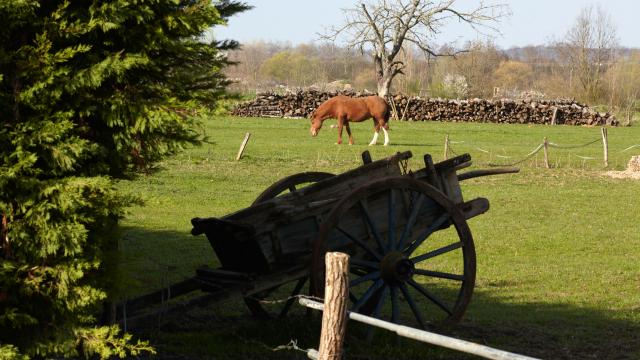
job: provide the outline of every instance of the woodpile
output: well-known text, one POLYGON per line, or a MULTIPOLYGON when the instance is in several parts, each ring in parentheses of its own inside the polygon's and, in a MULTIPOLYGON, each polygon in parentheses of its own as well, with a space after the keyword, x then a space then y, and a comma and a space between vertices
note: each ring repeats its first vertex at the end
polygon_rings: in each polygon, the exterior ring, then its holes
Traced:
MULTIPOLYGON (((396 95, 389 99, 397 119, 408 121, 426 121, 479 122, 508 123, 560 124, 573 125, 605 125, 616 126, 620 124, 610 113, 601 113, 590 107, 572 100, 522 100, 504 99, 490 100, 482 99, 454 100, 435 98, 426 99, 401 95, 396 95)), ((339 94, 351 96, 365 96, 370 94, 347 92, 321 92, 312 90, 281 95, 273 93, 259 94, 255 100, 238 105, 231 113, 236 116, 253 117, 271 116, 276 117, 306 117, 323 102, 330 98, 339 94)))
POLYGON ((332 97, 339 95, 345 95, 354 97, 371 95, 373 94, 357 93, 347 91, 339 92, 324 92, 313 90, 306 90, 282 95, 274 93, 266 93, 258 94, 255 100, 238 105, 232 110, 232 115, 246 117, 291 117, 295 118, 299 117, 304 118, 308 117, 320 104, 332 97))

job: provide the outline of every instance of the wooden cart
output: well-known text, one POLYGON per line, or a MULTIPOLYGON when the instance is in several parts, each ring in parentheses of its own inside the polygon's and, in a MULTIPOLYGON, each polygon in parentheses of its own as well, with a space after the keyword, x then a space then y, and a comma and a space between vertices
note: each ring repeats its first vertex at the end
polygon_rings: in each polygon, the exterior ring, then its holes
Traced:
POLYGON ((407 161, 413 155, 406 151, 378 161, 372 161, 368 152, 363 152, 363 166, 337 175, 318 172, 306 172, 286 177, 266 189, 251 206, 220 218, 192 218, 192 235, 205 234, 220 261, 220 268, 199 268, 194 278, 122 304, 119 315, 127 308, 130 314, 153 303, 199 289, 209 294, 203 302, 237 296, 243 297, 253 315, 270 316, 262 304, 280 288, 291 285, 291 293, 277 295, 290 299, 281 305, 280 317, 287 313, 295 298, 309 281, 312 295, 321 296, 324 284, 324 256, 327 251, 341 251, 351 255, 350 284, 351 310, 400 323, 410 323, 424 327, 432 323, 454 323, 460 320, 469 304, 475 283, 476 263, 474 244, 467 220, 488 211, 489 203, 484 197, 467 201, 463 199, 459 181, 479 176, 516 172, 514 168, 469 171, 458 175, 459 170, 471 165, 471 157, 467 154, 434 164, 430 155, 424 155, 424 168, 415 172, 408 171, 407 161))

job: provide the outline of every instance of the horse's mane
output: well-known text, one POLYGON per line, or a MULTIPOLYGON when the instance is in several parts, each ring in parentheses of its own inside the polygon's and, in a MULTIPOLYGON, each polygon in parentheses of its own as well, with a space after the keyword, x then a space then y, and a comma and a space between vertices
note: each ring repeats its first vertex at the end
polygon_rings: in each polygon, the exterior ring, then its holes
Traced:
POLYGON ((319 116, 321 120, 324 120, 327 116, 331 116, 331 114, 327 114, 328 111, 331 111, 333 104, 341 98, 345 97, 347 96, 342 95, 338 95, 340 96, 333 97, 324 102, 313 111, 312 116, 313 117, 319 116))

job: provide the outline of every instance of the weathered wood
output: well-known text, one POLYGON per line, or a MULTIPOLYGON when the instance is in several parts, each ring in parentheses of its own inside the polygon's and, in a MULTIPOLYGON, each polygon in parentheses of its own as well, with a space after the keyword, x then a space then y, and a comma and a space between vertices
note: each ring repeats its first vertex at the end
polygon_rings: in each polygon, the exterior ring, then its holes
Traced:
POLYGON ((344 336, 346 331, 347 317, 348 287, 349 257, 347 254, 335 252, 328 252, 325 257, 326 270, 325 285, 324 311, 323 315, 318 359, 323 360, 342 360, 344 336))
POLYGON ((364 165, 368 164, 372 162, 372 158, 370 152, 367 150, 366 149, 361 155, 363 162, 364 165))
POLYGON ((494 169, 486 169, 469 171, 461 174, 457 175, 458 180, 461 181, 473 178, 492 175, 512 173, 518 173, 520 169, 516 168, 496 168, 494 169))
MULTIPOLYGON (((612 114, 599 112, 589 106, 572 100, 560 99, 547 100, 515 99, 497 99, 493 100, 481 99, 455 100, 431 98, 410 97, 398 94, 388 97, 388 101, 394 109, 394 115, 402 120, 417 121, 450 121, 510 123, 561 124, 570 125, 602 125, 616 126, 620 123, 612 114)), ((284 95, 267 93, 258 95, 255 100, 238 105, 232 113, 237 116, 269 116, 292 117, 307 117, 321 103, 329 98, 339 94, 355 97, 370 95, 366 93, 349 92, 331 93, 308 90, 284 95)))
MULTIPOLYGON (((460 320, 470 300, 475 279, 475 254, 472 237, 463 213, 446 195, 424 181, 408 177, 395 177, 376 181, 359 188, 341 200, 324 220, 313 245, 311 264, 312 294, 319 296, 324 284, 324 254, 329 251, 348 252, 359 273, 355 276, 363 276, 374 282, 370 291, 364 293, 354 290, 353 306, 359 311, 380 313, 381 299, 386 298, 385 291, 398 301, 398 306, 413 307, 414 301, 405 293, 405 299, 400 299, 389 286, 404 284, 417 287, 421 295, 429 298, 428 292, 412 281, 413 269, 418 272, 418 263, 443 254, 459 256, 463 263, 462 273, 446 274, 459 282, 460 290, 446 295, 447 299, 431 299, 442 312, 435 314, 435 322, 452 324, 460 320), (426 254, 418 249, 433 233, 454 225, 459 239, 426 254), (402 199, 404 194, 409 194, 411 199, 407 202, 402 199)), ((419 311, 413 311, 416 320, 423 328, 426 324, 419 311)), ((483 205, 480 199, 477 208, 481 214, 483 205)), ((359 286, 355 282, 349 286, 359 286)), ((431 276, 434 272, 424 275, 431 276)))
POLYGON ((445 160, 448 159, 449 147, 449 136, 448 133, 445 137, 444 148, 444 152, 443 157, 445 160))
POLYGON ((248 142, 250 137, 250 133, 246 133, 244 138, 241 144, 240 148, 236 157, 236 161, 239 161, 241 158, 243 154, 248 142))
POLYGON ((548 151, 548 147, 549 145, 547 137, 544 137, 543 141, 544 159, 544 164, 547 169, 550 168, 548 151))
MULTIPOLYGON (((324 241, 339 247, 345 245, 345 237, 361 244, 366 251, 379 245, 366 243, 388 238, 392 239, 405 230, 426 236, 435 231, 455 225, 461 240, 426 255, 433 256, 462 248, 465 254, 465 274, 467 274, 467 259, 476 259, 471 236, 465 221, 488 210, 488 201, 482 198, 463 203, 458 181, 477 176, 489 175, 471 172, 467 175, 456 175, 457 171, 470 165, 470 156, 465 154, 434 164, 429 156, 425 156, 426 169, 406 174, 399 164, 411 157, 411 152, 403 152, 385 159, 367 163, 367 156, 363 157, 365 165, 339 175, 303 173, 289 177, 269 188, 252 206, 221 218, 193 219, 193 235, 206 234, 222 265, 220 269, 199 269, 196 277, 125 303, 117 311, 137 314, 139 309, 158 303, 164 303, 173 297, 199 289, 211 293, 210 299, 224 299, 236 296, 245 297, 268 293, 283 284, 297 280, 300 288, 304 282, 299 280, 309 276, 310 257, 315 258, 317 239, 330 214, 340 207, 345 197, 367 195, 361 206, 369 208, 363 212, 356 207, 345 209, 342 224, 349 233, 338 231, 336 236, 323 237, 324 241), (370 224, 377 223, 375 240, 371 235, 372 225, 364 226, 365 218, 370 224), (390 215, 395 203, 401 207, 398 217, 390 215), (318 182, 300 189, 295 186, 308 180, 318 182), (410 205, 416 193, 420 193, 418 206, 410 205), (427 180, 438 187, 426 185, 427 180), (291 192, 279 195, 284 189, 291 192)), ((465 277, 466 290, 458 296, 464 300, 456 302, 456 308, 464 308, 470 299, 475 272, 465 277)), ((459 320, 463 312, 455 309, 449 319, 459 320)), ((405 250, 411 254, 420 244, 416 242, 405 250)), ((444 274, 458 280, 459 274, 444 274)))
POLYGON ((458 207, 464 216, 467 220, 474 217, 484 213, 489 210, 489 201, 484 198, 477 198, 470 201, 463 203, 459 204, 458 207))
POLYGON ((165 288, 152 292, 134 299, 122 302, 115 307, 116 315, 117 317, 121 317, 124 312, 128 312, 131 316, 147 307, 169 301, 172 298, 191 292, 200 288, 199 282, 194 277, 186 280, 170 285, 165 288))
POLYGON ((607 129, 604 127, 601 128, 601 133, 603 145, 603 150, 604 154, 603 159, 604 167, 608 167, 608 138, 607 129))
POLYGON ((436 169, 433 162, 432 156, 429 154, 425 154, 424 157, 425 168, 424 169, 426 173, 425 177, 428 183, 438 189, 442 187, 440 183, 438 178, 436 169))
POLYGON ((193 230, 208 229, 207 236, 214 248, 235 248, 239 246, 238 242, 244 242, 240 251, 246 255, 238 258, 238 262, 228 258, 239 255, 232 252, 227 255, 217 255, 228 259, 233 270, 237 270, 248 257, 256 259, 255 265, 262 264, 262 256, 267 266, 264 270, 274 264, 296 258, 309 252, 310 244, 315 235, 317 219, 329 212, 334 204, 354 189, 375 179, 403 175, 398 163, 411 157, 411 152, 403 152, 359 167, 316 183, 295 192, 288 193, 273 199, 267 200, 221 218, 198 219, 198 226, 193 230), (238 229, 251 228, 253 232, 251 236, 245 236, 249 231, 240 231, 237 236, 231 231, 223 231, 226 227, 216 225, 224 222, 236 224, 238 229), (257 248, 260 254, 251 255, 257 248))
MULTIPOLYGON (((299 261, 309 254, 312 243, 315 239, 321 220, 344 196, 360 186, 376 179, 402 176, 398 162, 409 158, 411 154, 407 152, 398 154, 389 158, 376 161, 336 176, 330 177, 304 188, 262 202, 220 219, 195 219, 194 231, 205 232, 225 267, 231 270, 260 271, 273 270, 283 264, 299 261), (230 231, 228 227, 242 231, 230 231)), ((413 178, 430 180, 455 203, 461 203, 463 199, 456 172, 470 165, 472 161, 468 153, 426 167, 413 173, 413 178), (427 168, 432 168, 429 175, 427 168)), ((385 199, 372 199, 373 217, 384 217, 385 199)), ((433 221, 438 214, 422 211, 416 226, 428 226, 429 221, 433 221)), ((359 214, 353 214, 349 221, 354 228, 357 235, 361 221, 359 214)), ((406 219, 401 219, 396 225, 404 226, 406 219)), ((382 228, 380 232, 385 233, 390 229, 382 228)))
POLYGON ((551 121, 551 125, 556 125, 557 121, 557 117, 559 109, 557 108, 559 107, 554 107, 553 110, 551 121))
POLYGON ((321 181, 333 176, 334 174, 323 172, 304 172, 285 177, 273 184, 266 189, 254 200, 253 205, 272 199, 286 191, 293 192, 298 191, 299 185, 307 183, 307 184, 321 181))

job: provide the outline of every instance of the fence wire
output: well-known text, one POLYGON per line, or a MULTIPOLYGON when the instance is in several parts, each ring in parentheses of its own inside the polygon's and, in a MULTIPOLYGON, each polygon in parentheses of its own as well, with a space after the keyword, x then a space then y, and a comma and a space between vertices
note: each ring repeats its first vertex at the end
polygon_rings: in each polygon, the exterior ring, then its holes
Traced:
POLYGON ((558 148, 565 149, 572 149, 586 147, 595 143, 603 141, 601 140, 603 139, 599 138, 585 144, 579 145, 568 145, 570 146, 564 145, 560 145, 552 142, 548 142, 548 146, 558 148))
MULTIPOLYGON (((491 162, 487 163, 483 163, 483 165, 492 167, 509 166, 514 166, 522 163, 530 159, 544 148, 544 143, 540 143, 536 148, 519 160, 509 163, 500 163, 500 164, 491 162)), ((464 141, 452 141, 449 139, 446 146, 447 152, 447 156, 450 154, 454 156, 460 155, 453 149, 452 144, 459 145, 466 145, 478 151, 491 155, 490 151, 464 141)), ((597 143, 602 142, 602 138, 598 138, 583 144, 577 145, 564 145, 552 142, 547 142, 547 146, 559 149, 573 149, 584 148, 597 143)), ((578 155, 575 156, 584 160, 594 160, 598 158, 578 155)), ((506 159, 511 159, 513 156, 499 155, 496 154, 495 157, 506 159)), ((620 152, 624 152, 640 146, 640 143, 629 147, 620 152)))
MULTIPOLYGON (((506 164, 486 163, 482 163, 484 165, 492 167, 513 166, 519 164, 528 160, 543 148, 545 144, 541 144, 533 150, 522 159, 511 163, 506 164)), ((450 144, 448 147, 448 151, 455 156, 459 156, 452 148, 450 144)), ((483 152, 491 154, 490 152, 477 147, 473 147, 483 152)), ((512 158, 508 156, 496 155, 496 157, 507 158, 512 158)), ((451 142, 448 143, 451 144, 451 142)))
POLYGON ((540 151, 544 146, 544 144, 540 144, 540 145, 528 154, 522 159, 518 161, 513 162, 509 164, 505 164, 487 163, 486 165, 491 167, 508 166, 514 166, 519 164, 528 160, 540 151))
POLYGON ((633 145, 621 151, 620 152, 622 153, 637 147, 640 147, 640 144, 635 144, 637 145, 633 145))

